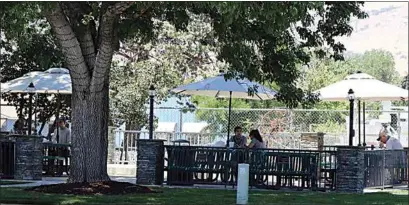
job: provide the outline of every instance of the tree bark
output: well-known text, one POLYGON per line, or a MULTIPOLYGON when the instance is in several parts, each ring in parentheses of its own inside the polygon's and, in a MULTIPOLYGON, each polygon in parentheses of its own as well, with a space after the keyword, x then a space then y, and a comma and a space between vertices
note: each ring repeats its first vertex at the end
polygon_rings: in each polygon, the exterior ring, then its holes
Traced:
MULTIPOLYGON (((100 28, 99 45, 94 45, 90 28, 81 27, 75 28, 80 30, 75 30, 64 13, 61 4, 57 3, 56 7, 47 15, 47 19, 50 23, 53 30, 61 46, 71 76, 72 86, 72 150, 71 171, 68 182, 72 183, 79 182, 93 182, 110 180, 107 171, 108 139, 109 101, 109 70, 111 65, 114 49, 114 39, 115 33, 114 24, 118 20, 118 16, 133 4, 133 2, 119 2, 109 6, 101 18, 100 28), (97 54, 93 52, 95 47, 99 48, 97 54)), ((70 13, 71 21, 81 15, 70 13)), ((81 5, 68 4, 74 8, 79 8, 81 5)))
POLYGON ((68 182, 87 182, 104 181, 109 180, 107 169, 108 125, 106 120, 108 119, 108 89, 104 88, 102 92, 88 93, 73 92, 72 119, 72 142, 73 146, 72 151, 71 171, 68 182))

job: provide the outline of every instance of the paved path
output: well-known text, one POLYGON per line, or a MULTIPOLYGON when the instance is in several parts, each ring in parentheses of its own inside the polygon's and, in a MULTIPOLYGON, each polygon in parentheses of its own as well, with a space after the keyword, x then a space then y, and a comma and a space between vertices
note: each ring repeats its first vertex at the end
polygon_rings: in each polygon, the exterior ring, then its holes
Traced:
MULTIPOLYGON (((0 187, 30 187, 43 185, 47 185, 64 183, 67 181, 68 177, 42 177, 44 178, 40 181, 26 180, 6 180, 9 181, 15 181, 24 182, 28 182, 30 183, 23 184, 5 185, 1 185, 0 187)), ((127 182, 132 183, 136 183, 136 178, 134 177, 121 177, 111 176, 111 179, 115 181, 127 182)))
MULTIPOLYGON (((65 183, 68 177, 43 177, 43 180, 39 181, 25 180, 15 180, 18 181, 23 181, 32 182, 26 184, 4 185, 0 186, 1 187, 28 187, 54 184, 65 183)), ((184 186, 166 186, 166 185, 163 187, 174 188, 197 188, 210 189, 234 190, 236 189, 231 186, 227 186, 226 189, 224 185, 206 185, 184 186)), ((400 191, 408 191, 408 187, 407 185, 403 185, 401 186, 396 186, 392 189, 383 189, 385 190, 379 189, 365 189, 363 193, 387 192, 400 191)), ((117 181, 133 183, 136 183, 136 178, 134 177, 125 177, 111 176, 111 179, 117 181)), ((264 191, 268 191, 270 190, 266 190, 254 188, 249 190, 253 190, 264 191)), ((287 191, 292 191, 290 190, 284 190, 287 191)))

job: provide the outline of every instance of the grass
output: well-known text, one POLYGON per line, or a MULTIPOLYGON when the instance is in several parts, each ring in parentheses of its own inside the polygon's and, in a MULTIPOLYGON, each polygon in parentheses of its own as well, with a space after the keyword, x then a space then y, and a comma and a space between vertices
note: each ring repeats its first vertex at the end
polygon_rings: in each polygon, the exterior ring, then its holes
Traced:
POLYGON ((16 181, 4 180, 0 180, 0 185, 13 185, 22 184, 33 183, 31 182, 16 181))
MULTIPOLYGON (((0 203, 26 203, 48 205, 55 205, 59 204, 63 205, 82 204, 116 204, 165 205, 186 205, 190 204, 201 205, 234 205, 236 198, 235 191, 227 190, 204 189, 190 188, 183 189, 181 188, 168 188, 158 189, 164 193, 133 195, 109 196, 83 196, 61 195, 35 193, 25 191, 20 188, 0 188, 0 203)), ((408 191, 399 191, 392 193, 351 194, 330 193, 310 192, 290 192, 268 191, 251 191, 249 197, 249 205, 276 205, 328 205, 332 204, 341 205, 341 204, 350 205, 408 205, 408 191)))

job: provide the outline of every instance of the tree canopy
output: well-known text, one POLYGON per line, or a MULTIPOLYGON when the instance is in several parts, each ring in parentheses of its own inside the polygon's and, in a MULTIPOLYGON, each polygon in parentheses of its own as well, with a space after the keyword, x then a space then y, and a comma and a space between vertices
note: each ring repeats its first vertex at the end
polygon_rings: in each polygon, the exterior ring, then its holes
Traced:
POLYGON ((109 95, 110 69, 114 53, 119 49, 121 44, 132 39, 146 43, 156 38, 154 20, 167 21, 179 30, 185 30, 190 20, 190 13, 207 16, 212 26, 212 30, 206 39, 201 41, 203 45, 212 44, 218 46, 217 58, 228 65, 228 77, 244 76, 252 80, 269 83, 276 83, 279 87, 278 99, 290 107, 294 107, 305 100, 305 91, 297 86, 296 80, 300 75, 300 71, 296 68, 296 64, 307 64, 310 60, 310 56, 314 53, 321 57, 327 54, 337 60, 342 59, 342 54, 346 47, 334 40, 337 36, 350 35, 352 28, 349 23, 352 17, 363 18, 367 16, 360 8, 364 2, 195 2, 71 2, 0 2, 2 30, 7 40, 18 40, 27 33, 27 28, 32 26, 39 32, 51 29, 64 58, 66 67, 69 69, 73 86, 72 101, 72 121, 73 149, 72 168, 69 181, 76 182, 108 180, 106 164, 109 103, 109 95), (328 51, 319 48, 328 47, 328 51))

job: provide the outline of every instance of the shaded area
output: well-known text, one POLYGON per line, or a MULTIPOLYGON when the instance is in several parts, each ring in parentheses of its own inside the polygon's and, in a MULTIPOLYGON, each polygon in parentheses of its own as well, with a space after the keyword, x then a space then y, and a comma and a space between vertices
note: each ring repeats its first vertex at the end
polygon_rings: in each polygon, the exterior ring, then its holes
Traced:
POLYGON ((129 194, 158 193, 145 186, 141 186, 126 182, 108 181, 104 182, 85 183, 66 183, 62 184, 44 185, 35 187, 31 187, 24 190, 28 191, 39 192, 45 193, 62 194, 87 195, 114 195, 129 194))
MULTIPOLYGON (((0 191, 0 203, 41 204, 52 205, 61 204, 70 205, 75 204, 79 205, 84 204, 137 204, 142 205, 146 204, 167 205, 192 205, 190 204, 203 205, 215 204, 232 205, 236 203, 236 192, 231 190, 186 188, 167 188, 155 189, 162 192, 155 194, 138 194, 116 195, 107 195, 79 196, 52 194, 47 194, 35 192, 27 192, 22 189, 12 188, 2 188, 0 191)), ((409 204, 407 191, 400 191, 392 193, 351 194, 311 192, 293 192, 271 191, 264 191, 250 190, 249 197, 249 205, 279 204, 304 205, 330 205, 334 204, 363 205, 405 205, 409 204)))
POLYGON ((31 182, 17 181, 2 180, 0 181, 0 185, 13 185, 22 184, 33 183, 31 182))

